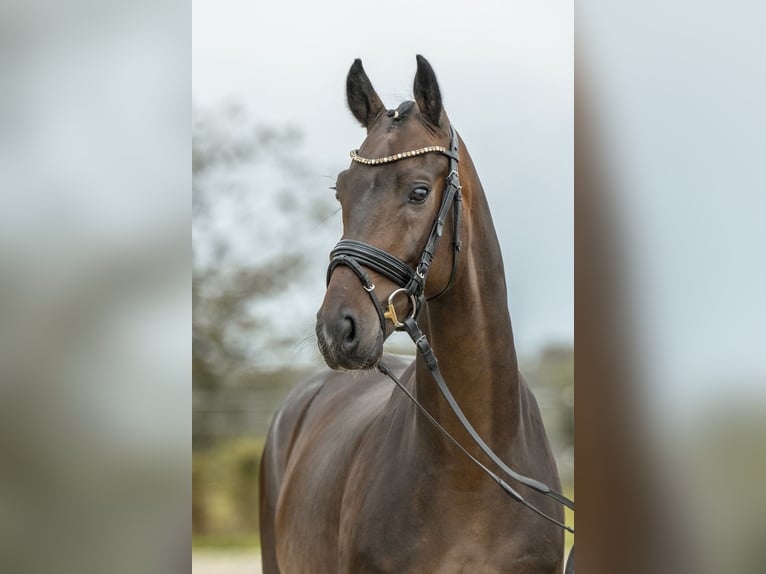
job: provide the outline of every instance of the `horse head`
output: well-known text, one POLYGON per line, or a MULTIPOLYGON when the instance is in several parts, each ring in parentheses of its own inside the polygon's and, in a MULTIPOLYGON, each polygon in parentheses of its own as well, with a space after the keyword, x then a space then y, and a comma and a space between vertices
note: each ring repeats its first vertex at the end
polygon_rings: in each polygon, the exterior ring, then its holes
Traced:
MULTIPOLYGON (((450 157, 446 154, 451 142, 451 127, 443 109, 439 87, 433 70, 424 57, 418 55, 414 89, 414 101, 404 102, 394 110, 386 110, 358 59, 351 66, 347 79, 347 100, 352 113, 367 131, 367 136, 359 149, 353 152, 350 166, 338 175, 336 183, 337 198, 342 208, 343 240, 357 241, 393 256, 414 270, 432 233, 450 172, 450 157)), ((384 341, 395 329, 393 320, 384 320, 381 312, 393 292, 401 287, 384 274, 366 266, 361 273, 347 264, 331 267, 325 298, 317 314, 316 332, 320 349, 328 366, 334 369, 351 370, 373 368, 381 358, 384 341)), ((449 253, 450 238, 437 244, 423 294, 428 297, 440 292, 454 275, 453 260, 449 253)), ((404 296, 392 300, 399 317, 414 313, 415 298, 404 296)), ((454 224, 446 233, 454 234, 454 224)))

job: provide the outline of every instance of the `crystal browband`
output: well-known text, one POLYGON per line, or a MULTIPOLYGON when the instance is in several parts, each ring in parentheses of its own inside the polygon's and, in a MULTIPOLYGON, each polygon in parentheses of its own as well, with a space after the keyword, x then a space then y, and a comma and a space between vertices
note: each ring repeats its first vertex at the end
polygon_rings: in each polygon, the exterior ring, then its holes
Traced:
POLYGON ((413 150, 391 155, 380 158, 366 158, 362 157, 357 154, 358 150, 352 150, 350 153, 352 160, 366 165, 377 165, 391 162, 432 152, 442 153, 451 157, 452 155, 449 148, 441 146, 429 146, 413 150))

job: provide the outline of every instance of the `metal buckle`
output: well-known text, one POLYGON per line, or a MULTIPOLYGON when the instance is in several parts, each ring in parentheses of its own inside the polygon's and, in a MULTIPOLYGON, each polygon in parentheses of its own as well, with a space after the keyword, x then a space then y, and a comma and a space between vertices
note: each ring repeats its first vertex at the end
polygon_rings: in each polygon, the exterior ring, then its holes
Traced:
POLYGON ((388 298, 388 310, 382 315, 391 321, 396 328, 404 327, 404 323, 399 321, 393 302, 396 295, 402 293, 409 296, 412 309, 412 313, 410 316, 414 317, 417 310, 417 299, 413 294, 409 294, 405 288, 398 288, 391 293, 388 298))

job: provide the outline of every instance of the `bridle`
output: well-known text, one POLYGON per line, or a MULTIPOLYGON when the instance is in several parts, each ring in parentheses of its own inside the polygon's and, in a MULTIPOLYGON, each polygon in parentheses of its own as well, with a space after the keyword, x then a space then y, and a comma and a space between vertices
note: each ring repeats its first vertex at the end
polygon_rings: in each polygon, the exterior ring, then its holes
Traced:
MULTIPOLYGON (((449 170, 439 209, 417 264, 414 269, 392 254, 364 242, 353 240, 340 240, 331 252, 327 276, 328 285, 333 272, 340 264, 348 267, 359 279, 373 303, 379 318, 383 335, 387 332, 386 320, 391 320, 395 330, 406 331, 417 347, 445 399, 475 443, 506 475, 526 486, 574 510, 574 502, 539 481, 520 474, 506 465, 482 439, 465 416, 447 386, 439 369, 437 360, 428 340, 417 324, 417 318, 426 301, 425 290, 427 276, 439 241, 442 236, 448 212, 453 206, 453 265, 448 282, 438 293, 427 300, 432 300, 446 292, 454 283, 461 244, 460 236, 462 209, 462 196, 458 170, 458 139, 456 131, 450 126, 450 147, 429 146, 380 158, 365 158, 358 155, 358 150, 353 150, 350 155, 353 161, 366 165, 376 166, 428 153, 439 153, 449 157, 449 170), (399 286, 388 297, 385 312, 375 294, 375 286, 364 266, 388 278, 399 286), (408 298, 411 311, 408 317, 400 320, 393 305, 398 294, 408 298)), ((379 371, 390 378, 414 403, 430 422, 515 500, 547 520, 574 534, 574 529, 548 515, 528 501, 500 477, 468 452, 422 405, 382 361, 378 366, 379 371)), ((565 574, 573 573, 574 546, 568 558, 565 574)))
POLYGON ((349 267, 358 277, 373 303, 379 318, 384 336, 387 331, 385 319, 390 319, 396 331, 404 329, 405 323, 398 318, 394 304, 395 299, 399 294, 408 297, 411 309, 411 317, 417 316, 425 301, 424 295, 426 279, 439 240, 443 234, 447 214, 453 205, 454 230, 452 270, 448 282, 441 291, 428 299, 434 299, 448 290, 454 282, 457 266, 458 254, 461 248, 460 234, 462 211, 462 197, 458 174, 458 143, 456 131, 450 127, 450 147, 429 146, 380 158, 370 159, 359 156, 356 149, 350 153, 352 160, 365 165, 378 165, 428 153, 441 153, 450 159, 449 171, 440 207, 429 235, 415 269, 395 256, 372 245, 357 240, 340 240, 330 254, 330 262, 327 273, 328 285, 335 267, 342 265, 349 267), (361 267, 367 267, 385 276, 400 287, 389 295, 385 312, 374 293, 375 287, 366 271, 361 267))

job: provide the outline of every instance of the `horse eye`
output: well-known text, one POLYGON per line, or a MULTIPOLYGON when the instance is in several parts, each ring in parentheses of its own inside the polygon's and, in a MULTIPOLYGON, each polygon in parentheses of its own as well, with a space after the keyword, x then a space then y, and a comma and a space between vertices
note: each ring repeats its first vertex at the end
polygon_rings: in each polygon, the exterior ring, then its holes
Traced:
POLYGON ((424 187, 419 187, 414 189, 410 192, 409 199, 410 203, 420 204, 424 202, 429 194, 430 190, 424 187))

